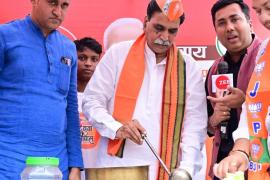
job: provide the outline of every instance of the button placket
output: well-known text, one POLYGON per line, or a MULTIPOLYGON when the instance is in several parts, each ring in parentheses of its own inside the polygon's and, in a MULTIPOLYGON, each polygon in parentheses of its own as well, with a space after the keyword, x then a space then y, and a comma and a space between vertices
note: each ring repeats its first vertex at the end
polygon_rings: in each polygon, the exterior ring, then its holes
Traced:
POLYGON ((47 56, 47 58, 49 66, 48 69, 49 67, 48 71, 49 69, 48 74, 48 82, 52 83, 53 81, 54 65, 53 67, 52 54, 50 50, 49 51, 50 47, 49 49, 49 44, 46 40, 45 44, 47 56))
POLYGON ((154 98, 153 94, 155 93, 154 90, 155 92, 156 81, 157 81, 156 77, 157 69, 155 64, 152 68, 151 66, 151 69, 149 81, 149 87, 148 96, 147 109, 149 109, 154 108, 155 104, 154 103, 154 98))

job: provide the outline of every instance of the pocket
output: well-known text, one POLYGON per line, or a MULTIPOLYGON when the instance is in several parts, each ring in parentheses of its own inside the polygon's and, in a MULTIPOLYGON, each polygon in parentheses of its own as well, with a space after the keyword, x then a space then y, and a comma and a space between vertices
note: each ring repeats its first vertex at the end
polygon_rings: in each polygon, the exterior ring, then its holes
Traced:
POLYGON ((69 91, 70 79, 70 74, 71 70, 69 65, 65 64, 60 64, 59 70, 58 81, 57 85, 58 87, 59 92, 65 95, 67 95, 68 89, 69 91))

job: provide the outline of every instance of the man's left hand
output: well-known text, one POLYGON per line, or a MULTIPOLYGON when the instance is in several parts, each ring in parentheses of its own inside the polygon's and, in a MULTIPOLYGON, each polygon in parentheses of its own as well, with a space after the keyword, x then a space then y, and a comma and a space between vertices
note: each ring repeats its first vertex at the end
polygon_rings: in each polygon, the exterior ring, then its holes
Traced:
POLYGON ((80 180, 81 178, 80 179, 81 174, 80 173, 80 169, 78 168, 71 168, 70 171, 69 176, 69 180, 80 180))
POLYGON ((225 178, 227 173, 237 173, 235 172, 240 171, 245 172, 243 171, 247 170, 249 161, 241 154, 236 152, 234 152, 222 160, 219 164, 215 164, 213 168, 213 169, 215 176, 221 179, 225 178))

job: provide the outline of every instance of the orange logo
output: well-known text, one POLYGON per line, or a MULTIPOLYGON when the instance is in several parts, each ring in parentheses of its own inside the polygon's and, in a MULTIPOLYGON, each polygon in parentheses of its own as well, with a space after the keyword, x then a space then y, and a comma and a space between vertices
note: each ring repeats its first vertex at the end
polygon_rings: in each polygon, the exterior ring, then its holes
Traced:
POLYGON ((99 133, 97 131, 89 122, 84 116, 81 112, 80 114, 80 124, 81 140, 81 144, 83 149, 89 149, 93 148, 98 144, 100 137, 99 133))

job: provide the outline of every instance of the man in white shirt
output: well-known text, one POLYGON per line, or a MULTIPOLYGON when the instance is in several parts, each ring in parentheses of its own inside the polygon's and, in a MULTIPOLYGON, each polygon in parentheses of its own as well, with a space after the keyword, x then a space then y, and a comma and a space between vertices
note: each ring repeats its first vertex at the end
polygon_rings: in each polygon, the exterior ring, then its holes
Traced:
POLYGON ((184 15, 181 0, 168 1, 160 0, 151 0, 148 6, 144 26, 144 33, 135 41, 122 42, 111 47, 103 57, 85 90, 83 101, 83 112, 99 132, 101 136, 98 158, 95 169, 90 172, 91 179, 111 179, 115 178, 119 180, 125 179, 140 180, 146 179, 153 180, 160 178, 165 180, 170 178, 164 171, 147 145, 143 141, 141 134, 147 134, 148 139, 171 171, 177 168, 183 169, 193 178, 194 174, 200 170, 202 162, 201 150, 206 136, 207 117, 204 85, 201 73, 195 62, 191 57, 182 54, 177 49, 174 43, 179 27, 184 22, 184 15))

